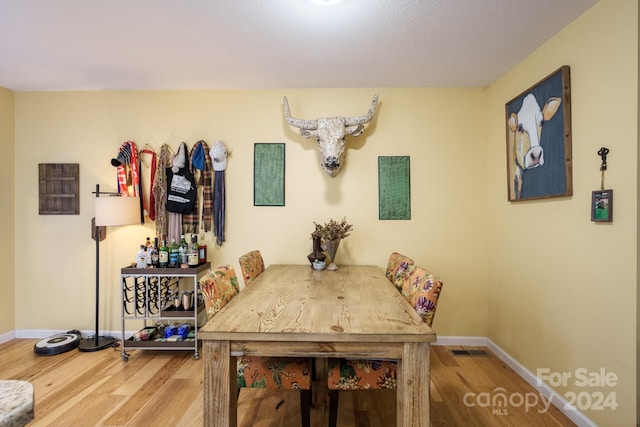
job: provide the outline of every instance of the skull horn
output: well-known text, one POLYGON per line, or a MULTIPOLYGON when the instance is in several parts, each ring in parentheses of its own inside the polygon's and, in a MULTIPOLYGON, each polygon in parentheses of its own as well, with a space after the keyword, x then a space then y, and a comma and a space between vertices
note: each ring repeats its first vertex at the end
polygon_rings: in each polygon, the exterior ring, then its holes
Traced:
POLYGON ((363 116, 351 117, 345 119, 345 125, 350 126, 364 124, 370 122, 374 115, 378 100, 378 96, 379 95, 375 94, 372 101, 370 108, 367 114, 363 116))
POLYGON ((318 128, 317 120, 306 120, 294 118, 290 116, 290 111, 287 98, 284 96, 284 109, 285 117, 288 123, 292 126, 296 127, 300 129, 309 130, 314 130, 318 128))

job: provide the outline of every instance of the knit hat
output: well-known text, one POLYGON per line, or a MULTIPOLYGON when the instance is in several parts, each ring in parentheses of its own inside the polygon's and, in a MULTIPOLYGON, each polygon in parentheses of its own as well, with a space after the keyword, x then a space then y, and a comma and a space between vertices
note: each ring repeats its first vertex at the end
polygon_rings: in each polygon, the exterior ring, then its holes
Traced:
MULTIPOLYGON (((195 150, 192 156, 192 166, 199 170, 204 170, 205 168, 205 155, 204 150, 202 144, 198 144, 195 146, 195 150)), ((200 141, 198 142, 202 142, 204 141, 200 141)))
POLYGON ((213 145, 211 149, 209 154, 213 162, 213 167, 214 171, 224 171, 227 166, 227 150, 225 145, 220 141, 216 141, 213 145))

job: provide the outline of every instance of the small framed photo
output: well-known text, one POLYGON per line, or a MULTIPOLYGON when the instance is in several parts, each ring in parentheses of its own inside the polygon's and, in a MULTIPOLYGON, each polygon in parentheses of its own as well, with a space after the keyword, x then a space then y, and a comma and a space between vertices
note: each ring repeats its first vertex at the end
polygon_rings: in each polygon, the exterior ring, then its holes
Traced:
POLYGON ((592 191, 591 216, 591 220, 597 222, 612 222, 613 200, 613 190, 608 190, 592 191))

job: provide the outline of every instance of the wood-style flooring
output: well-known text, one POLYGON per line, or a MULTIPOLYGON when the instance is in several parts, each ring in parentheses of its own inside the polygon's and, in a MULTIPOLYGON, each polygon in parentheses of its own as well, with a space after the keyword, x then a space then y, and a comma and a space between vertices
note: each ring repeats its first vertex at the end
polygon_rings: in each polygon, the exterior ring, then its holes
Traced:
MULTIPOLYGON (((131 351, 129 361, 123 362, 118 348, 89 353, 74 350, 53 356, 34 355, 33 346, 38 340, 16 339, 0 345, 0 378, 31 381, 35 390, 35 419, 30 426, 202 426, 202 361, 194 359, 192 351, 131 351)), ((492 406, 486 398, 502 393, 509 397, 515 394, 536 393, 533 389, 498 358, 485 348, 464 348, 487 351, 488 356, 455 356, 449 351, 463 347, 432 346, 431 353, 432 376, 430 417, 432 426, 570 426, 575 425, 552 405, 545 411, 543 397, 537 407, 527 408, 523 405, 492 406)), ((300 424, 298 392, 242 389, 238 404, 238 420, 241 427, 295 426, 300 424)), ((338 425, 342 427, 387 427, 395 424, 395 391, 340 392, 338 425)), ((314 406, 311 413, 312 427, 327 426, 328 402, 325 385, 319 380, 314 389, 314 406)))

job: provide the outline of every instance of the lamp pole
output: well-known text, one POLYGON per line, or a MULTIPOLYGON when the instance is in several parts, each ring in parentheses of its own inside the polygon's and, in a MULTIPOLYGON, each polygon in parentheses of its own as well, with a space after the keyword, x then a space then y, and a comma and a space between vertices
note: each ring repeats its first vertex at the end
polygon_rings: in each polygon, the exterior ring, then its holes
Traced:
MULTIPOLYGON (((113 347, 115 343, 115 338, 108 336, 99 336, 99 284, 100 280, 99 271, 99 260, 100 228, 94 219, 94 225, 95 251, 96 255, 95 262, 95 270, 96 274, 95 279, 95 331, 93 339, 82 339, 79 345, 79 350, 87 352, 98 351, 109 347, 113 347)), ((100 196, 99 184, 96 184, 96 198, 100 196)))

